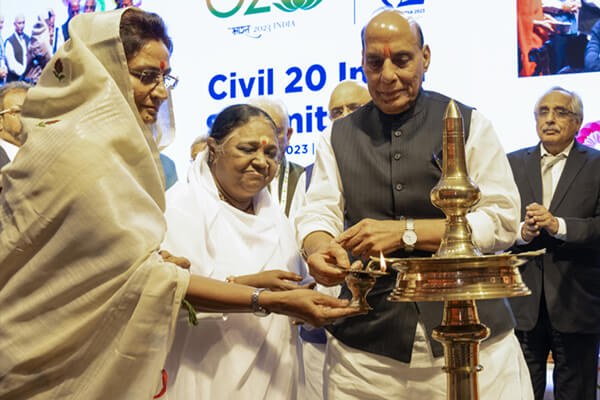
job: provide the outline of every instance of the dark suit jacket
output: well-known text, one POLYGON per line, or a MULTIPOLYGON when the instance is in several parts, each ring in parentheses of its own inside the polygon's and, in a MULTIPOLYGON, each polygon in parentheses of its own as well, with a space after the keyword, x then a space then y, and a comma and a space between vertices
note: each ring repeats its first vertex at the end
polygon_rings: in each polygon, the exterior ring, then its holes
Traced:
MULTIPOLYGON (((516 252, 547 248, 547 253, 532 260, 520 267, 523 278, 533 295, 509 299, 520 330, 531 330, 535 325, 539 314, 541 296, 543 291, 552 327, 563 333, 600 333, 600 152, 575 142, 566 162, 549 208, 550 213, 565 220, 567 229, 566 241, 556 240, 544 231, 527 245, 515 246, 512 250, 516 252)), ((540 145, 510 153, 508 157, 521 198, 521 220, 525 219, 525 207, 532 202, 542 203, 542 189, 540 163, 540 145)))
POLYGON ((4 149, 3 149, 1 145, 0 146, 0 168, 1 168, 6 164, 7 164, 11 161, 8 156, 4 149))

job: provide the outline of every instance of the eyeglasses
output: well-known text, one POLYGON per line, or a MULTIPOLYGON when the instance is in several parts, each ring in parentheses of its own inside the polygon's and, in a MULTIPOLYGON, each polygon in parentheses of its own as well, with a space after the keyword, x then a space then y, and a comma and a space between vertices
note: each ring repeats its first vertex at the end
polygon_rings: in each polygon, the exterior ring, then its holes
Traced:
POLYGON ((139 72, 130 70, 129 73, 139 79, 142 84, 147 85, 159 85, 161 78, 166 89, 172 89, 176 87, 178 83, 179 79, 168 74, 164 74, 156 70, 146 70, 139 72))
POLYGON ((21 106, 16 105, 14 106, 4 110, 0 111, 0 115, 9 114, 20 114, 21 112, 21 106))
POLYGON ((332 108, 330 114, 331 119, 335 119, 339 118, 343 116, 346 109, 351 113, 360 108, 361 104, 359 103, 349 103, 351 104, 347 104, 332 108))
POLYGON ((538 110, 536 114, 540 117, 541 117, 545 118, 549 116, 552 111, 556 117, 559 119, 565 119, 572 115, 576 116, 578 114, 576 113, 568 110, 562 107, 556 107, 551 110, 549 108, 543 107, 538 110))

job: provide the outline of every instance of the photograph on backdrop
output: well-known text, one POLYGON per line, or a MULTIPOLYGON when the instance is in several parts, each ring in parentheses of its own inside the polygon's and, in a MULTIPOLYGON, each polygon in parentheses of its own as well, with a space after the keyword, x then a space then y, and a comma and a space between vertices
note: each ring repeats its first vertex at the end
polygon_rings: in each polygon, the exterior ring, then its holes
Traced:
POLYGON ((517 0, 518 52, 519 76, 523 77, 600 71, 600 1, 596 0, 517 0))
POLYGON ((39 1, 39 9, 32 13, 31 10, 19 12, 15 15, 8 18, 3 14, 0 7, 0 85, 17 81, 25 82, 32 85, 36 84, 44 68, 58 48, 69 38, 68 25, 71 19, 78 14, 134 6, 141 7, 143 0, 62 0, 67 17, 63 22, 56 19, 56 11, 49 5, 57 2, 39 1))

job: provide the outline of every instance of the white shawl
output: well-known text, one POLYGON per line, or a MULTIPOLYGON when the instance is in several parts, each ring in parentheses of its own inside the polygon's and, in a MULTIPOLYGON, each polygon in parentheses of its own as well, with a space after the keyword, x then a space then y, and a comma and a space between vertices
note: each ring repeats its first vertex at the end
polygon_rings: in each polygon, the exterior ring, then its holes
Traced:
MULTIPOLYGON (((292 399, 296 396, 299 366, 297 329, 291 325, 289 318, 278 315, 259 318, 251 314, 231 314, 227 315, 199 314, 200 324, 191 328, 187 326, 187 317, 182 314, 177 325, 175 341, 169 355, 166 368, 169 379, 167 399, 292 399)), ((307 277, 305 265, 298 253, 291 225, 265 188, 254 199, 255 215, 245 213, 220 200, 217 189, 206 161, 207 150, 198 155, 188 175, 188 181, 178 182, 167 194, 167 235, 162 247, 177 255, 184 255, 190 259, 192 273, 223 280, 228 276, 249 274, 271 269, 284 269, 307 277)))
POLYGON ((2 191, 0 201, 0 399, 150 399, 158 392, 160 371, 165 360, 179 307, 189 281, 188 273, 163 261, 156 252, 164 236, 164 185, 158 152, 150 131, 143 123, 135 106, 124 52, 119 37, 119 26, 122 10, 111 12, 87 14, 76 17, 70 22, 71 39, 57 52, 44 71, 37 86, 29 91, 23 110, 26 141, 9 167, 2 170, 2 191))

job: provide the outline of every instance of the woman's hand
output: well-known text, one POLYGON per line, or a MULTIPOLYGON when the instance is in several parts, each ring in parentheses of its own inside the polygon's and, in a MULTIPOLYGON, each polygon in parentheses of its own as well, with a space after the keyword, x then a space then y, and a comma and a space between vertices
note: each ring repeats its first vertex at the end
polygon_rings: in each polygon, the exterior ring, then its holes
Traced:
POLYGON ((335 298, 312 290, 299 289, 298 290, 279 292, 273 292, 263 291, 260 295, 258 300, 260 304, 272 312, 288 315, 297 321, 304 321, 315 327, 321 327, 332 323, 337 319, 359 314, 366 313, 355 307, 348 307, 349 301, 335 298))
POLYGON ((162 250, 158 252, 161 257, 162 257, 165 262, 169 262, 175 264, 180 267, 185 269, 189 269, 191 265, 190 261, 187 258, 183 257, 178 257, 174 256, 167 251, 166 250, 162 250))
POLYGON ((292 272, 280 270, 270 270, 258 273, 228 278, 229 281, 236 283, 259 288, 265 288, 273 291, 294 290, 292 289, 306 288, 311 289, 316 284, 299 285, 292 282, 298 282, 303 280, 303 277, 292 272))

